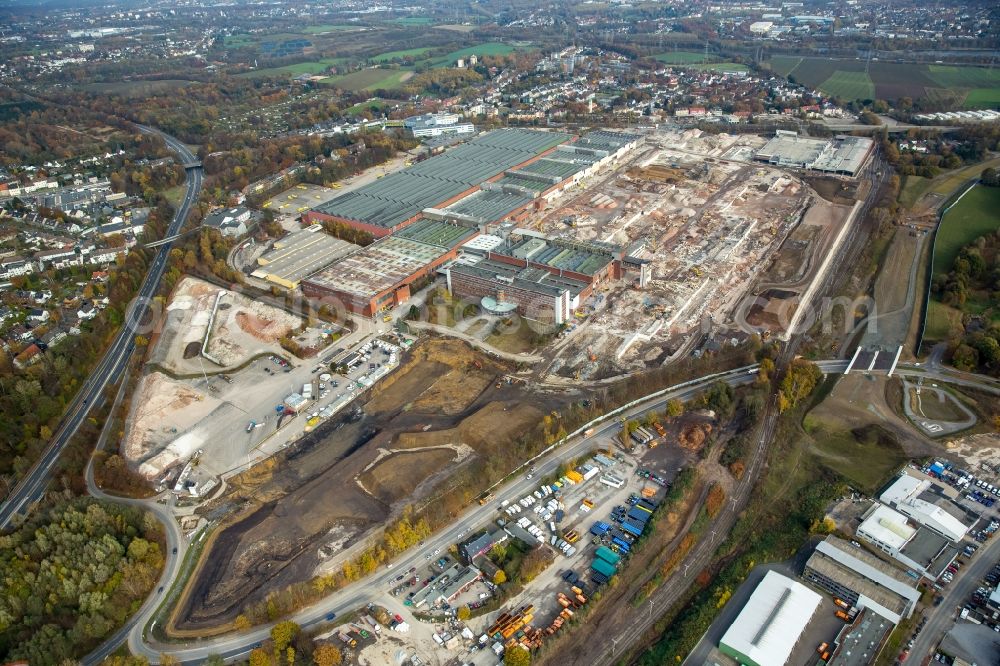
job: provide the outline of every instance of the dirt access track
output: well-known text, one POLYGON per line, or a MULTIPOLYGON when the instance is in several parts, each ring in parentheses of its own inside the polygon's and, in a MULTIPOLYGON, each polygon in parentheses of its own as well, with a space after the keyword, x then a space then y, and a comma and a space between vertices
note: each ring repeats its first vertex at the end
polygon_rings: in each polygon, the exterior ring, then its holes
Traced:
POLYGON ((208 371, 217 371, 219 366, 229 368, 240 365, 255 355, 263 353, 283 353, 278 341, 302 325, 301 319, 275 307, 253 301, 239 293, 221 288, 198 279, 186 277, 175 287, 167 306, 164 324, 149 361, 171 372, 182 375, 196 375, 208 371), (201 351, 206 331, 211 322, 211 328, 206 356, 202 358, 201 351))
POLYGON ((221 632, 247 606, 264 600, 269 593, 342 565, 344 550, 373 534, 406 505, 426 498, 458 469, 476 459, 483 463, 537 424, 546 411, 564 406, 568 394, 535 394, 519 386, 496 386, 497 378, 512 369, 473 350, 460 341, 440 339, 421 342, 404 358, 402 367, 374 388, 366 403, 347 410, 341 419, 328 422, 267 462, 231 479, 226 493, 202 509, 211 518, 225 517, 209 544, 172 621, 171 631, 185 636, 221 632))

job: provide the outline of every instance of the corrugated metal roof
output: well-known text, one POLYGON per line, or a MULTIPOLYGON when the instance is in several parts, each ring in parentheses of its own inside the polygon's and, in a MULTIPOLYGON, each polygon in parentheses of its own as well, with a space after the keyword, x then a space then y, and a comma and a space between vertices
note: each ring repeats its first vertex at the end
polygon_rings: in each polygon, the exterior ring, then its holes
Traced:
POLYGON ((747 657, 760 666, 780 666, 786 662, 801 634, 822 601, 820 595, 801 584, 774 571, 768 571, 719 643, 747 657))
POLYGON ((314 209, 319 212, 383 227, 392 227, 415 215, 425 208, 436 207, 466 190, 527 161, 541 153, 570 139, 570 134, 519 129, 505 129, 486 133, 448 151, 326 202, 314 209))

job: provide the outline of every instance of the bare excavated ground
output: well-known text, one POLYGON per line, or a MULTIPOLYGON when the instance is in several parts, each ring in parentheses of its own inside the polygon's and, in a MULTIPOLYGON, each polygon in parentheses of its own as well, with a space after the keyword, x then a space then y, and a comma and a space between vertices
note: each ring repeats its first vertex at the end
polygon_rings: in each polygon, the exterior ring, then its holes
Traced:
POLYGON ((269 593, 310 578, 324 563, 340 565, 335 556, 391 519, 404 506, 431 495, 455 470, 477 457, 486 457, 534 427, 546 411, 564 406, 566 399, 558 394, 533 394, 518 386, 495 386, 497 378, 511 369, 455 340, 433 340, 420 343, 404 360, 403 366, 375 388, 363 407, 312 432, 276 458, 230 480, 228 492, 203 510, 212 518, 225 520, 213 541, 175 619, 174 627, 182 631, 208 632, 233 620, 245 607, 265 599, 269 593))

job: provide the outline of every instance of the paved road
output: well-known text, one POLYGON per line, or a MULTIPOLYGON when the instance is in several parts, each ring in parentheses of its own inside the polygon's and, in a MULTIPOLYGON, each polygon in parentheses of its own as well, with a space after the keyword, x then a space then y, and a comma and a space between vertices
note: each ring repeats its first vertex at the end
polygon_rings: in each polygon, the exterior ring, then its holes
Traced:
POLYGON ((978 586, 982 583, 982 579, 1000 558, 1000 539, 995 538, 982 545, 970 561, 960 569, 951 584, 945 587, 943 593, 944 599, 938 607, 931 607, 925 614, 928 620, 923 630, 916 639, 907 663, 920 664, 926 663, 944 635, 949 630, 956 615, 956 609, 964 604, 978 586))
MULTIPOLYGON (((138 305, 127 312, 125 324, 103 357, 71 403, 61 423, 39 460, 15 488, 0 507, 0 529, 7 529, 16 514, 29 510, 31 505, 42 497, 47 487, 49 476, 62 451, 75 434, 92 407, 100 399, 105 388, 119 378, 134 348, 134 337, 146 311, 146 304, 155 294, 166 265, 171 243, 161 247, 151 265, 135 301, 138 305)), ((175 234, 181 228, 198 196, 202 186, 202 172, 200 168, 191 168, 186 173, 186 194, 166 232, 167 236, 175 234)), ((141 132, 161 137, 182 162, 194 161, 195 157, 186 146, 174 138, 152 128, 139 126, 141 132)))
MULTIPOLYGON (((471 531, 491 521, 495 516, 497 502, 501 499, 524 495, 537 486, 537 479, 529 480, 522 476, 494 491, 497 498, 485 506, 474 505, 468 509, 446 529, 427 539, 424 546, 412 549, 393 562, 391 568, 325 598, 313 606, 298 613, 291 618, 303 627, 324 621, 329 612, 341 613, 369 602, 377 595, 384 593, 387 582, 401 570, 424 563, 424 554, 438 548, 444 549, 471 531)), ((184 664, 197 664, 213 653, 227 658, 245 656, 254 646, 269 637, 270 625, 249 631, 182 645, 174 643, 159 643, 143 634, 145 623, 137 621, 129 635, 129 647, 134 654, 146 656, 153 663, 158 663, 161 653, 167 653, 184 664)), ((672 390, 634 408, 626 414, 627 418, 654 409, 662 409, 667 401, 675 397, 688 399, 720 379, 736 387, 753 381, 756 375, 756 366, 748 366, 679 385, 672 390)), ((536 476, 540 478, 559 469, 562 462, 604 444, 619 431, 617 418, 609 418, 606 422, 596 427, 591 435, 565 444, 535 463, 536 476)), ((819 364, 827 372, 843 372, 847 361, 837 360, 819 364)), ((768 439, 775 423, 772 419, 767 435, 768 439)))
MULTIPOLYGON (((164 569, 153 593, 146 600, 137 613, 98 648, 81 661, 86 666, 95 666, 111 655, 137 625, 144 624, 163 598, 160 589, 167 590, 167 584, 176 577, 188 545, 172 513, 173 498, 168 491, 165 495, 167 503, 127 498, 105 494, 95 482, 93 472, 93 456, 85 469, 85 479, 89 494, 93 497, 144 508, 154 514, 164 526, 166 551, 164 569)), ((110 418, 105 424, 95 450, 102 450, 105 446, 108 438, 114 428, 113 422, 110 418)), ((116 410, 124 398, 127 385, 127 373, 124 373, 112 410, 116 410)))

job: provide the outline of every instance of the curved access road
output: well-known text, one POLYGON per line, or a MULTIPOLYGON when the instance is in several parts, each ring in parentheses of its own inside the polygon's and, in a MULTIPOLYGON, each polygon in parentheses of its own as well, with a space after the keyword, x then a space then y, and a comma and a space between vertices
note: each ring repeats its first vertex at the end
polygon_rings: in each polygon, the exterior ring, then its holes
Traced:
MULTIPOLYGON (((339 614, 362 605, 384 592, 385 584, 400 571, 423 563, 425 553, 439 548, 444 549, 462 536, 493 519, 499 499, 482 506, 477 504, 470 507, 447 528, 426 539, 423 546, 412 548, 392 562, 392 567, 334 593, 289 618, 304 628, 323 622, 330 613, 339 614)), ((269 638, 270 624, 246 631, 203 640, 193 640, 185 643, 156 641, 146 627, 158 600, 154 594, 154 603, 147 602, 142 611, 129 623, 128 644, 132 654, 148 657, 151 663, 159 663, 161 655, 167 654, 182 664, 199 664, 213 654, 229 660, 245 657, 256 645, 269 638)), ((740 386, 755 381, 758 366, 753 365, 710 375, 676 385, 633 407, 620 415, 625 418, 632 418, 650 410, 661 409, 672 398, 689 399, 718 381, 723 381, 732 386, 740 386)), ((619 415, 615 414, 595 427, 589 435, 572 439, 535 461, 535 476, 540 478, 559 469, 563 463, 607 442, 619 431, 619 415)), ((538 482, 519 474, 514 479, 494 490, 497 495, 512 496, 528 493, 538 482)), ((847 361, 835 360, 817 363, 825 373, 842 373, 847 367, 847 361)), ((769 438, 774 425, 772 421, 761 438, 762 446, 769 438)), ((171 576, 160 581, 165 587, 175 583, 171 576)), ((174 561, 172 571, 176 572, 178 566, 174 561)))
MULTIPOLYGON (((135 299, 126 313, 124 324, 105 354, 70 404, 63 419, 40 458, 13 490, 0 507, 0 530, 8 528, 14 516, 30 509, 31 505, 42 497, 48 484, 49 475, 67 444, 75 434, 95 402, 99 401, 106 387, 118 381, 134 348, 134 337, 148 309, 147 304, 155 294, 166 266, 172 243, 167 243, 159 248, 135 299)), ((166 237, 176 235, 183 225, 202 188, 203 173, 199 165, 186 168, 186 193, 166 232, 166 237)), ((197 164, 197 157, 179 140, 153 128, 137 126, 142 133, 159 136, 177 156, 182 164, 197 164)))
MULTIPOLYGON (((93 468, 94 456, 88 462, 84 473, 88 492, 92 497, 117 503, 140 507, 153 513, 164 526, 166 551, 164 556, 165 566, 154 591, 132 617, 100 646, 81 661, 86 666, 95 666, 101 663, 115 651, 120 644, 124 642, 137 623, 146 622, 163 597, 166 583, 176 578, 188 545, 172 513, 172 496, 167 492, 163 503, 154 499, 133 499, 105 493, 95 482, 93 468)), ((105 425, 95 449, 96 451, 103 450, 111 430, 111 423, 110 419, 105 425)), ((118 408, 125 396, 127 372, 116 396, 112 411, 118 408)))

